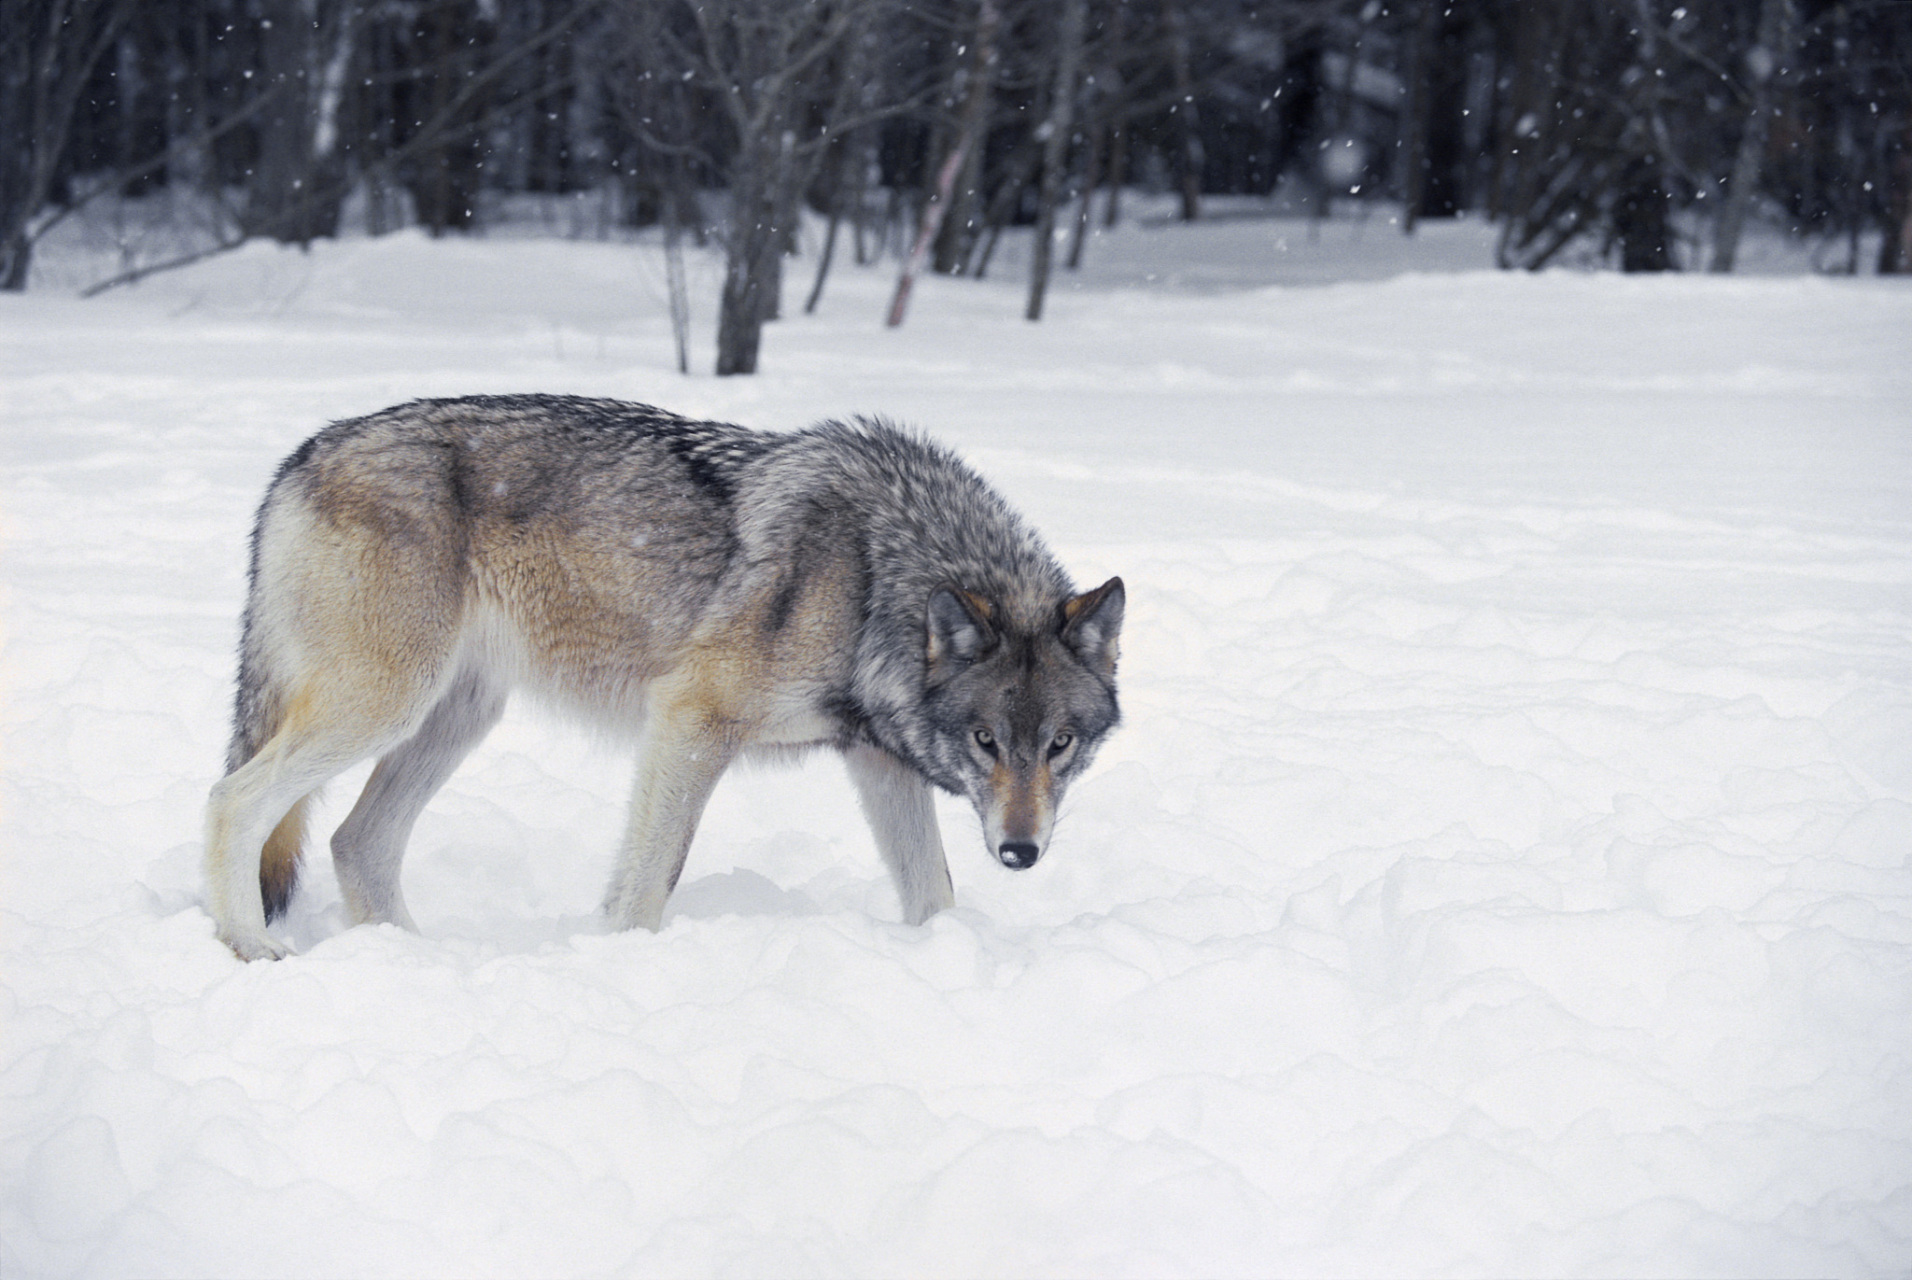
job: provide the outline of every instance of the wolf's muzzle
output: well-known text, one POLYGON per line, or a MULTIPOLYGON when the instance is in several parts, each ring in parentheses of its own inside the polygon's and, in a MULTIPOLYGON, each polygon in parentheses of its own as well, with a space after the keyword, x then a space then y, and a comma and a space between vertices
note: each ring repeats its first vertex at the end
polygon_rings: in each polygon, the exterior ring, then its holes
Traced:
POLYGON ((1040 846, 1030 842, 1004 842, 999 847, 998 854, 1001 861, 1005 866, 1014 869, 1025 869, 1035 864, 1041 853, 1040 846))

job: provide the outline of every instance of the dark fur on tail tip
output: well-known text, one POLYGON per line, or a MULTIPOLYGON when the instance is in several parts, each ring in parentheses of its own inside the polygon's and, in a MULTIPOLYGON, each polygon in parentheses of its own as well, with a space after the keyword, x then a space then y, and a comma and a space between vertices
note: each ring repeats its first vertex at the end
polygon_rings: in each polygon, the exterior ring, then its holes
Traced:
POLYGON ((283 916, 288 908, 296 886, 296 879, 289 881, 274 882, 262 874, 261 881, 261 888, 266 920, 268 924, 275 922, 283 916))
POLYGON ((260 888, 266 921, 271 922, 284 915, 297 888, 301 854, 305 833, 308 799, 300 799, 283 818, 264 845, 260 865, 260 888))

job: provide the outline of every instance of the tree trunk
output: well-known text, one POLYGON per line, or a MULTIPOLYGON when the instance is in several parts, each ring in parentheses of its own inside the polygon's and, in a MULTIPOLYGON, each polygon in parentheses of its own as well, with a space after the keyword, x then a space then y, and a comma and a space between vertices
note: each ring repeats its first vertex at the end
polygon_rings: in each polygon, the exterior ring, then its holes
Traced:
POLYGON ((1041 161, 1043 149, 1032 141, 1026 141, 1017 151, 1006 167, 1007 173, 992 198, 986 221, 988 230, 972 269, 973 276, 979 280, 985 278, 989 262, 999 241, 1002 229, 1012 218, 1021 201, 1021 193, 1041 161))
POLYGON ((1745 55, 1751 80, 1751 104, 1736 152, 1716 228, 1714 251, 1708 270, 1717 274, 1733 271, 1746 213, 1756 195, 1773 112, 1775 79, 1790 57, 1792 20, 1790 0, 1761 0, 1756 46, 1745 55))
POLYGON ((1200 137, 1197 131, 1196 106, 1193 90, 1191 44, 1182 0, 1163 0, 1163 14, 1168 32, 1168 49, 1175 100, 1172 109, 1177 147, 1177 163, 1181 203, 1181 216, 1184 221, 1199 220, 1203 162, 1200 137))
POLYGON ((1093 196, 1102 179, 1101 160, 1106 130, 1098 129, 1088 138, 1086 167, 1071 239, 1070 249, 1065 266, 1071 271, 1079 270, 1091 217, 1091 208, 1093 196))
POLYGON ((1669 220, 1669 202, 1658 158, 1650 155, 1633 160, 1624 179, 1613 215, 1615 232, 1620 246, 1623 272, 1660 272, 1674 269, 1669 220))
POLYGON ((730 170, 731 201, 726 248, 726 273, 720 304, 716 373, 720 376, 756 373, 763 325, 779 316, 783 257, 789 243, 801 181, 792 134, 779 126, 774 113, 750 135, 741 140, 730 170))
POLYGON ((669 309, 679 373, 689 374, 689 332, 690 318, 687 281, 682 242, 684 214, 693 204, 693 197, 682 156, 672 156, 669 162, 669 185, 663 196, 662 209, 669 309))
POLYGON ((804 314, 813 314, 819 304, 832 263, 846 201, 846 191, 853 182, 852 170, 856 151, 855 138, 846 138, 840 143, 835 172, 829 186, 827 229, 812 289, 805 302, 804 314))
POLYGON ((1126 125, 1131 94, 1121 72, 1121 60, 1129 38, 1129 0, 1112 0, 1102 39, 1106 54, 1099 78, 1105 105, 1103 115, 1108 133, 1105 179, 1107 194, 1102 220, 1104 228, 1114 228, 1119 223, 1121 191, 1127 177, 1128 135, 1126 125))
POLYGON ((957 177, 966 159, 966 138, 959 137, 955 148, 945 160, 921 215, 918 233, 905 259, 886 319, 887 327, 899 327, 905 318, 915 279, 943 222, 957 177))
POLYGON ((476 128, 484 108, 482 97, 466 102, 453 114, 452 105, 462 83, 471 75, 480 54, 493 45, 494 29, 475 0, 442 1, 429 10, 429 26, 418 33, 422 56, 416 73, 422 76, 423 116, 442 137, 430 140, 407 171, 418 219, 435 238, 447 230, 467 231, 475 224, 484 150, 476 128))
POLYGON ((17 292, 26 289, 33 242, 32 223, 50 195, 77 106, 93 70, 131 9, 128 0, 7 0, 0 8, 0 291, 17 292))
POLYGON ((1508 42, 1512 82, 1502 101, 1503 112, 1495 131, 1500 143, 1495 160, 1495 174, 1491 212, 1504 223, 1497 255, 1501 267, 1531 264, 1521 260, 1516 248, 1522 232, 1538 229, 1531 216, 1544 193, 1547 168, 1541 160, 1554 131, 1555 116, 1561 108, 1561 64, 1565 55, 1560 30, 1564 18, 1557 5, 1536 3, 1515 6, 1509 17, 1513 30, 1508 42))
POLYGON ((1401 136, 1403 227, 1404 234, 1412 234, 1420 217, 1425 200, 1428 158, 1429 106, 1436 34, 1441 16, 1438 6, 1428 4, 1423 6, 1408 31, 1405 51, 1406 79, 1401 136))
POLYGON ((343 157, 337 134, 338 111, 351 37, 348 7, 331 2, 307 4, 304 0, 271 0, 261 48, 265 77, 279 94, 258 125, 259 156, 249 182, 241 229, 249 236, 266 236, 283 243, 305 243, 335 234, 345 191, 343 157))
POLYGON ((757 371, 762 329, 775 310, 769 293, 780 285, 779 262, 784 238, 779 224, 777 161, 764 153, 773 145, 757 139, 756 155, 737 157, 732 166, 730 219, 725 278, 721 296, 715 373, 719 376, 746 375, 757 371))
POLYGON ((31 244, 26 233, 25 218, 14 216, 12 210, 0 209, 0 215, 7 215, 9 224, 0 243, 0 291, 16 292, 25 291, 31 260, 31 244))
POLYGON ((1063 0, 1053 102, 1046 128, 1029 298, 1025 315, 1030 322, 1040 320, 1051 268, 1057 207, 1074 124, 1074 104, 1077 92, 1086 13, 1086 0, 1063 0))
POLYGON ((942 274, 960 273, 969 258, 981 225, 981 188, 986 137, 994 94, 1000 14, 995 0, 979 0, 977 22, 961 89, 963 96, 955 148, 965 156, 949 194, 943 197, 949 204, 935 246, 934 270, 942 274))
POLYGON ((1912 121, 1908 121, 1888 162, 1890 178, 1883 239, 1878 264, 1878 272, 1882 275, 1912 274, 1912 121))
POLYGON ((1467 28, 1457 16, 1460 6, 1428 6, 1439 15, 1434 27, 1428 76, 1421 193, 1416 217, 1443 219, 1456 217, 1463 207, 1465 118, 1468 81, 1467 28))
POLYGON ((1657 272, 1677 269, 1672 252, 1669 199, 1665 176, 1667 158, 1661 149, 1664 70, 1650 0, 1635 0, 1638 48, 1634 89, 1626 96, 1631 116, 1621 134, 1620 145, 1633 153, 1623 167, 1611 220, 1621 249, 1623 272, 1657 272))

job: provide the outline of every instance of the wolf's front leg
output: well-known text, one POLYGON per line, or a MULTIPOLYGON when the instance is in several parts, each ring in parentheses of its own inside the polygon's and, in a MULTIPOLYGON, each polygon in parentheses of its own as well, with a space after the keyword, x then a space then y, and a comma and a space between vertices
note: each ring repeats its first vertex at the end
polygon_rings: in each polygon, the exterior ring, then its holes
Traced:
POLYGON ((668 897, 678 882, 698 821, 715 784, 738 752, 734 735, 708 717, 681 707, 653 706, 641 744, 626 832, 605 901, 606 916, 619 928, 659 929, 668 897))
POLYGON ((846 763, 879 849, 894 878, 907 923, 918 924, 954 903, 952 884, 934 810, 930 786, 923 778, 888 752, 869 746, 854 746, 845 752, 846 763))

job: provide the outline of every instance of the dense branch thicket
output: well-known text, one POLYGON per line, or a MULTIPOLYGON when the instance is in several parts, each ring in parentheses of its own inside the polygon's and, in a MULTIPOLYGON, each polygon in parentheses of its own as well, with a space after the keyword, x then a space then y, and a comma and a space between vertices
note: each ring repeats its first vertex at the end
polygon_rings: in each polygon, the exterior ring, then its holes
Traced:
POLYGON ((350 200, 370 233, 421 224, 435 234, 478 229, 519 193, 592 194, 602 229, 663 223, 702 236, 706 209, 728 258, 718 363, 725 373, 753 370, 761 324, 775 316, 781 269, 805 203, 828 219, 830 255, 847 232, 860 262, 888 249, 946 274, 982 274, 1004 226, 1040 224, 1029 311, 1036 316, 1055 248, 1074 266, 1093 218, 1115 219, 1121 191, 1139 186, 1176 194, 1180 217, 1199 218, 1209 195, 1283 193, 1315 211, 1338 199, 1398 201, 1408 232, 1427 220, 1474 213, 1498 224, 1502 265, 1535 268, 1569 257, 1643 271, 1735 265, 1742 228, 1759 220, 1834 247, 1821 260, 1842 270, 1912 271, 1912 4, 1893 0, 632 0, 7 0, 0 15, 0 288, 25 288, 33 243, 67 212, 100 194, 191 193, 220 216, 211 249, 262 236, 296 244, 335 234, 350 200))

